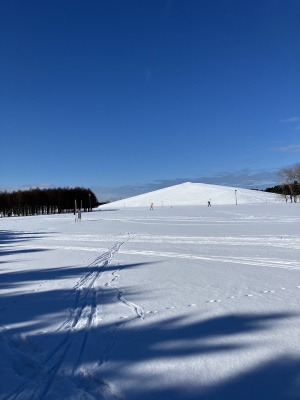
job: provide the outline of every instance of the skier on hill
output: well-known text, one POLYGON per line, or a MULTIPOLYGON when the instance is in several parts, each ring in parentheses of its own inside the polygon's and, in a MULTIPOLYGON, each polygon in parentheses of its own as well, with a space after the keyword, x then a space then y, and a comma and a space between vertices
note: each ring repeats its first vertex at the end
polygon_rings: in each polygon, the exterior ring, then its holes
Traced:
POLYGON ((153 210, 153 203, 151 203, 150 206, 150 210, 153 210))
POLYGON ((208 203, 208 207, 211 207, 211 201, 209 199, 208 203))

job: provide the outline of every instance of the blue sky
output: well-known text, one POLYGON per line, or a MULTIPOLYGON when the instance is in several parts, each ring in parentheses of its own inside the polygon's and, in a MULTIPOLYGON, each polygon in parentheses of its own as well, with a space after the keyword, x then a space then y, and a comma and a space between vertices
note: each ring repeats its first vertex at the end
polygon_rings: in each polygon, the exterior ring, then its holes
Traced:
POLYGON ((186 181, 213 183, 243 187, 266 187, 277 183, 276 170, 300 161, 300 1, 296 0, 104 0, 76 1, 11 0, 0 2, 1 28, 0 98, 1 162, 0 186, 2 190, 38 186, 81 186, 93 188, 99 200, 125 197, 186 181))

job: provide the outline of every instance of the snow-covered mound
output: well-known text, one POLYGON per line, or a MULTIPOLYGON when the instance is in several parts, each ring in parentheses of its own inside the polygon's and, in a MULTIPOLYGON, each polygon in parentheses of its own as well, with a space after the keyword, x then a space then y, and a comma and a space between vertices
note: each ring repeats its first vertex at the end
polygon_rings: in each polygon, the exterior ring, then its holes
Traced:
POLYGON ((248 204, 265 203, 271 202, 281 201, 283 197, 273 194, 254 190, 208 184, 187 182, 182 184, 177 185, 154 191, 144 194, 113 202, 99 207, 101 209, 130 207, 149 207, 152 202, 154 207, 186 205, 207 205, 209 200, 212 205, 248 204))

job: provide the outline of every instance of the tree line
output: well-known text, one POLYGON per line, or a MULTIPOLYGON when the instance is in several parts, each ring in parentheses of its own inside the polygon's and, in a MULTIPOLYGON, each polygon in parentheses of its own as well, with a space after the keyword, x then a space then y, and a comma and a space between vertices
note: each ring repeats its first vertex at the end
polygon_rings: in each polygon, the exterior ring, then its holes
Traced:
MULTIPOLYGON (((64 213, 76 212, 76 208, 85 211, 92 211, 92 208, 104 203, 99 203, 95 195, 90 189, 80 187, 68 188, 61 188, 43 189, 35 188, 28 190, 8 192, 0 192, 0 216, 19 216, 64 213)), ((284 195, 288 198, 289 196, 291 202, 297 202, 297 199, 300 199, 300 162, 289 167, 279 170, 278 175, 282 183, 273 187, 265 189, 266 192, 276 193, 284 195)))
POLYGON ((0 212, 1 216, 20 216, 35 215, 76 212, 75 208, 85 211, 92 211, 92 209, 100 204, 95 195, 90 189, 80 187, 70 188, 66 188, 42 189, 36 188, 28 190, 8 192, 0 192, 0 212))
POLYGON ((300 163, 297 163, 289 167, 284 168, 278 171, 278 176, 282 183, 273 187, 265 189, 266 192, 278 193, 286 196, 286 198, 289 197, 291 202, 296 202, 300 195, 300 163))

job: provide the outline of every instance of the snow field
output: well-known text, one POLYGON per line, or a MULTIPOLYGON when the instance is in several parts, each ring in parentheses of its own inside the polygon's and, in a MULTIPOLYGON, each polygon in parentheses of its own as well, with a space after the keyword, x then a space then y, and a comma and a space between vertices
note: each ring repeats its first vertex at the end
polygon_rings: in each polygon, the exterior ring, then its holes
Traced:
POLYGON ((142 208, 102 211, 83 214, 81 223, 75 223, 72 215, 9 218, 0 220, 1 262, 0 348, 2 357, 0 364, 0 399, 186 399, 190 400, 243 399, 300 399, 300 352, 299 348, 300 326, 300 268, 299 255, 300 243, 299 204, 267 203, 253 205, 190 206, 148 209, 142 208))

